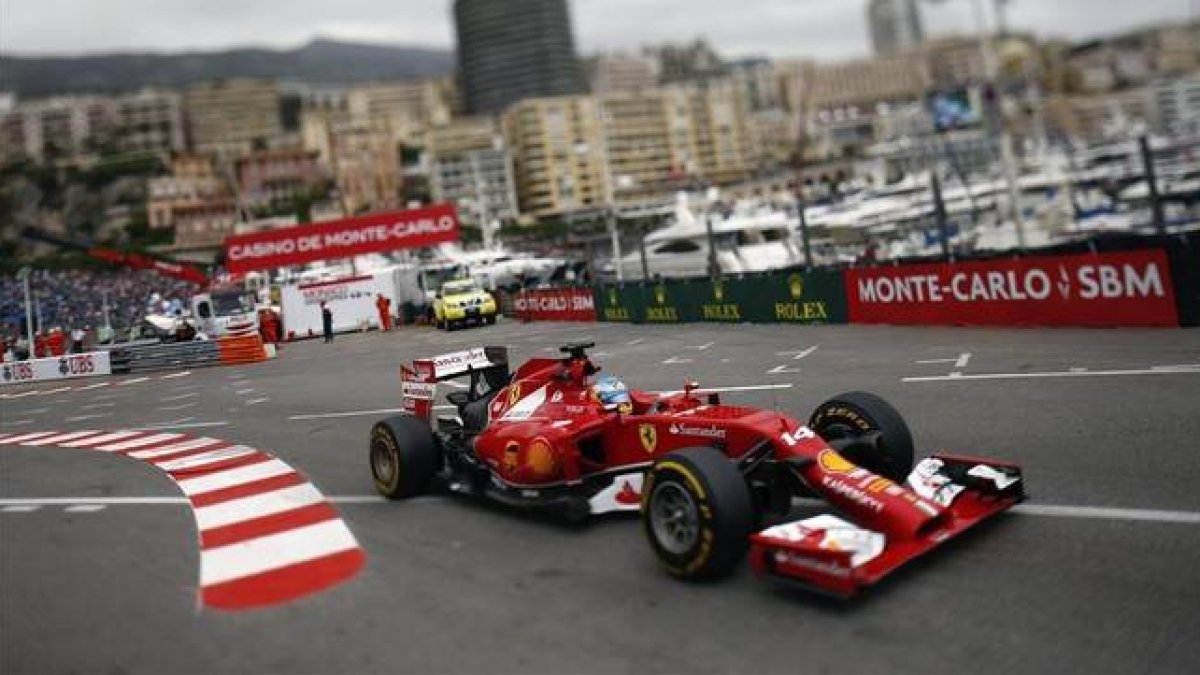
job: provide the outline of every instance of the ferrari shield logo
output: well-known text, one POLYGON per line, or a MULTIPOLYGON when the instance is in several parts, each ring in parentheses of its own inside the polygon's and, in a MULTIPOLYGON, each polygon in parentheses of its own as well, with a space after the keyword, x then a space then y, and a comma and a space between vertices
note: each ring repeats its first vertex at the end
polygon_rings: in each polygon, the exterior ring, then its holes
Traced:
POLYGON ((648 454, 653 454, 657 446, 657 434, 656 427, 651 424, 643 424, 639 426, 639 437, 643 447, 648 454))

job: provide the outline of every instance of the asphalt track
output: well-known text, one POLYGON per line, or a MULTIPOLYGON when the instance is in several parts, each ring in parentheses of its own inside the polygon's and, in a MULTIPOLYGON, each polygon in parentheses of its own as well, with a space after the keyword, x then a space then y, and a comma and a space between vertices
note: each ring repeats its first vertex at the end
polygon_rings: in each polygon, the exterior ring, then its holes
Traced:
POLYGON ((64 449, 0 447, 0 673, 735 672, 1194 673, 1200 658, 1200 331, 1116 330, 1075 331, 743 326, 524 325, 511 323, 447 335, 430 330, 340 337, 332 347, 314 342, 286 346, 280 359, 260 366, 204 370, 171 377, 129 378, 0 390, 0 433, 153 427, 187 430, 265 449, 302 471, 335 503, 368 557, 359 576, 326 592, 273 609, 233 613, 198 608, 195 526, 175 486, 159 472, 124 458, 64 449), (727 399, 804 414, 831 394, 858 388, 880 393, 901 408, 924 451, 944 448, 1014 460, 1026 467, 1030 505, 924 559, 853 602, 835 601, 762 583, 745 570, 720 584, 686 585, 660 573, 634 520, 616 517, 575 529, 442 496, 389 504, 373 498, 365 442, 376 411, 399 407, 398 365, 412 358, 486 343, 509 345, 517 362, 586 336, 598 342, 596 360, 636 388, 676 390, 691 376, 708 386, 796 385, 727 395, 727 399))

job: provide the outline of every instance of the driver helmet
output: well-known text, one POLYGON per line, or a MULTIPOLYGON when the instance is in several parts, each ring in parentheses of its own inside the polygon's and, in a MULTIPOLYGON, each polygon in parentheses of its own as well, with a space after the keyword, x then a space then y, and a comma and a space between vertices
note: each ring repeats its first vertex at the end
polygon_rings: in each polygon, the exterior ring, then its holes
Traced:
POLYGON ((632 403, 629 391, 625 384, 614 376, 606 376, 596 381, 592 388, 593 396, 601 403, 605 410, 617 410, 632 403))

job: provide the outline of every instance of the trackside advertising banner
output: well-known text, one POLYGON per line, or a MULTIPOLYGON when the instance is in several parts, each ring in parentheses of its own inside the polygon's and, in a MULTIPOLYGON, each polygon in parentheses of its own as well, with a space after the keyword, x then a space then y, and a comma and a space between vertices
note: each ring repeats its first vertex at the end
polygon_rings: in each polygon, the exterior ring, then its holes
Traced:
POLYGON ((93 352, 95 353, 77 354, 10 363, 5 363, 0 366, 0 385, 16 385, 37 382, 83 378, 87 377, 112 375, 109 352, 93 352))
POLYGON ((1011 326, 1146 327, 1178 327, 1179 323, 1170 270, 1165 252, 1155 249, 1131 251, 949 264, 918 265, 847 270, 845 278, 851 323, 872 324, 1011 326))
POLYGON ((538 321, 560 321, 593 322, 597 320, 593 292, 591 288, 566 288, 526 291, 520 293, 515 300, 515 309, 518 317, 525 320, 538 321))
POLYGON ((241 273, 402 249, 421 248, 459 240, 461 235, 458 217, 454 205, 441 204, 419 209, 375 214, 266 232, 229 237, 225 242, 226 266, 230 273, 241 273))

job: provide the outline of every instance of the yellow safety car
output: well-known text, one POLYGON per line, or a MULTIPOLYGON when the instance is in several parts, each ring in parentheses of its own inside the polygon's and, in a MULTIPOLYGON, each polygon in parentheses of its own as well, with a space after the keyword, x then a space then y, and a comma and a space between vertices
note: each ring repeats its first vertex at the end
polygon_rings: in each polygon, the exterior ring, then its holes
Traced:
POLYGON ((436 297, 433 304, 435 326, 440 329, 452 330, 471 324, 493 324, 497 321, 498 308, 494 297, 483 289, 476 281, 469 279, 462 279, 446 282, 436 297))

